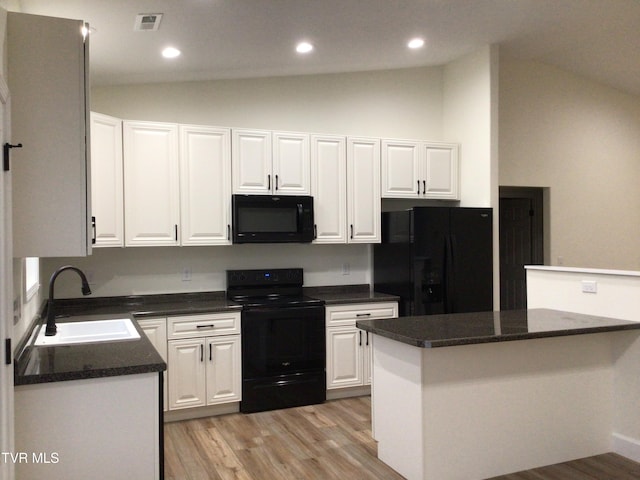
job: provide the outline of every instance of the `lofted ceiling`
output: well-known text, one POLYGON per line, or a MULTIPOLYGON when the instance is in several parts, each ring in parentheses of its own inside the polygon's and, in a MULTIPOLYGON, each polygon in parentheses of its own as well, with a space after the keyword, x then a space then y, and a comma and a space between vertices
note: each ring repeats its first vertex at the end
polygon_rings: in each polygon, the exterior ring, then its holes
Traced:
POLYGON ((91 35, 91 81, 98 85, 221 79, 359 71, 442 65, 487 44, 499 44, 501 55, 539 61, 563 68, 640 96, 640 1, 636 0, 13 0, 17 10, 28 13, 82 19, 89 22, 94 30, 91 35), (142 13, 163 13, 158 31, 137 32, 133 30, 136 15, 142 13), (172 60, 161 58, 160 50, 169 45, 179 48, 183 54, 172 60), (316 48, 308 55, 296 54, 295 45, 302 40, 310 41, 316 48), (409 50, 406 42, 417 35, 427 41, 421 50, 409 50))

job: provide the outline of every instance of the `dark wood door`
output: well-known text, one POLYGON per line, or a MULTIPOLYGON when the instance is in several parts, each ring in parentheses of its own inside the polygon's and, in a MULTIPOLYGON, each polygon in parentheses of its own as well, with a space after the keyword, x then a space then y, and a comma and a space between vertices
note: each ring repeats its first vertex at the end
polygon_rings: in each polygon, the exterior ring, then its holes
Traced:
POLYGON ((501 191, 500 207, 500 310, 522 309, 526 307, 526 278, 525 265, 541 264, 543 256, 542 249, 542 190, 529 188, 517 189, 512 189, 501 191))

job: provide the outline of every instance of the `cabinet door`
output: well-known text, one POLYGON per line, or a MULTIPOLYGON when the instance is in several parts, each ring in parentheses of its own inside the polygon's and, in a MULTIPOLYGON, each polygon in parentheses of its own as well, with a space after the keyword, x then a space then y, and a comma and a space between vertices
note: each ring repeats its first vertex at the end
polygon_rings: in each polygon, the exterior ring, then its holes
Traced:
POLYGON ((273 182, 272 173, 272 158, 271 131, 233 129, 232 134, 232 164, 233 194, 270 194, 273 182))
POLYGON ((92 215, 95 220, 94 247, 124 247, 123 174, 122 139, 122 123, 120 119, 97 113, 91 111, 91 197, 92 215))
POLYGON ((180 167, 181 245, 221 245, 230 244, 231 158, 230 129, 193 126, 180 126, 180 167))
POLYGON ((241 400, 241 344, 239 335, 207 338, 205 355, 207 356, 206 380, 207 400, 207 404, 210 405, 241 400))
POLYGON ((346 213, 347 209, 346 202, 346 137, 312 135, 311 140, 312 192, 314 199, 314 211, 316 234, 315 243, 346 243, 347 239, 346 230, 346 213))
POLYGON ((11 150, 11 160, 13 223, 13 257, 60 257, 83 256, 91 253, 91 229, 89 140, 88 84, 88 36, 85 43, 81 34, 82 21, 10 12, 2 17, 6 19, 7 78, 11 99, 11 120, 3 128, 10 124, 13 143, 22 143, 24 147, 11 150))
POLYGON ((381 239, 380 226, 381 208, 380 185, 380 143, 379 139, 353 138, 347 138, 347 161, 348 221, 349 226, 348 243, 379 243, 381 239))
POLYGON ((362 331, 354 327, 332 327, 327 330, 327 389, 347 387, 363 385, 363 367, 362 363, 363 359, 362 348, 362 331))
POLYGON ((206 376, 205 349, 205 339, 186 339, 168 341, 168 360, 169 410, 173 410, 206 405, 206 376))
MULTIPOLYGON (((167 322, 165 317, 159 318, 139 319, 137 322, 147 337, 166 363, 168 358, 167 347, 167 322)), ((162 373, 164 378, 163 387, 163 393, 164 399, 163 404, 165 412, 168 408, 168 392, 167 373, 166 371, 162 373)))
POLYGON ((382 197, 393 198, 415 198, 419 196, 422 188, 420 174, 421 155, 420 142, 410 141, 383 140, 382 143, 381 175, 382 179, 382 197))
POLYGON ((275 194, 290 195, 310 195, 311 188, 309 140, 309 136, 306 134, 274 132, 272 137, 273 139, 273 174, 272 191, 275 194))
POLYGON ((363 357, 363 381, 364 385, 371 385, 372 381, 373 350, 373 334, 360 330, 363 341, 362 349, 363 357))
POLYGON ((179 194, 178 167, 178 125, 146 122, 125 122, 123 124, 125 208, 125 224, 126 246, 147 246, 178 245, 179 194))
POLYGON ((425 171, 424 175, 426 182, 426 186, 424 194, 425 198, 443 199, 454 200, 459 199, 459 149, 458 145, 452 144, 434 145, 428 143, 425 147, 425 161, 424 165, 425 171))

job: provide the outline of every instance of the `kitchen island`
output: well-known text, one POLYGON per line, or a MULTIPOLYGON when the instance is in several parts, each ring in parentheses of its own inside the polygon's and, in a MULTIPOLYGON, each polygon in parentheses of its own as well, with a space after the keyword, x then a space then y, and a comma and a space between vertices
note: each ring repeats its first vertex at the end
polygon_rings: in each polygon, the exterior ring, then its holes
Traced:
POLYGON ((357 321, 358 327, 374 334, 373 343, 372 427, 380 459, 410 480, 480 479, 613 451, 613 437, 621 422, 640 422, 637 401, 640 396, 640 322, 543 309, 519 311, 489 312, 357 321))

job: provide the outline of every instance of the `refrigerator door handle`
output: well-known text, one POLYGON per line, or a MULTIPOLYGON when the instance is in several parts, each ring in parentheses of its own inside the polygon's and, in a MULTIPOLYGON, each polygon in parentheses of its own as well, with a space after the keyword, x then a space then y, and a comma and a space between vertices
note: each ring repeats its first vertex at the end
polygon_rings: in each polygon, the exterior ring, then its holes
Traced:
POLYGON ((455 293, 454 289, 455 281, 454 275, 455 249, 455 235, 449 235, 446 237, 445 252, 445 305, 445 313, 454 313, 454 305, 455 293))

